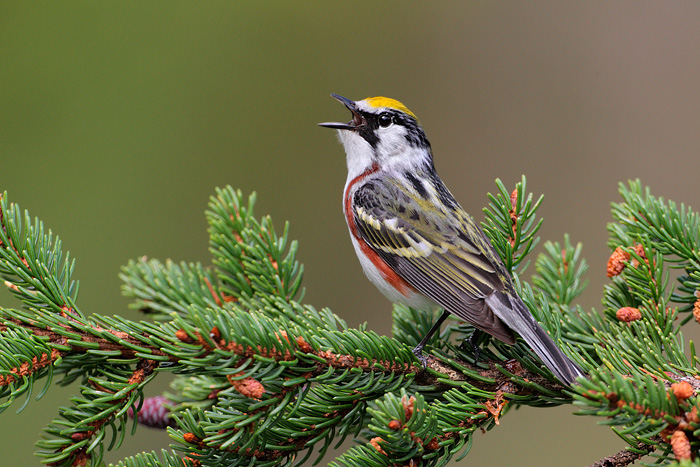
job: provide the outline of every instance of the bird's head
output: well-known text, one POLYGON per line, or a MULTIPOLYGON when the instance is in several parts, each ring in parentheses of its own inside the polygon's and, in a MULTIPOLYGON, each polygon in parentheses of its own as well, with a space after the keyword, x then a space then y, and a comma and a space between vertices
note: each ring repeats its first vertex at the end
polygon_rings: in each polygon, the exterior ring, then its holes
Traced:
POLYGON ((320 126, 337 129, 339 138, 346 150, 348 167, 351 175, 355 172, 363 172, 366 168, 376 164, 383 168, 409 169, 418 165, 432 164, 430 145, 415 114, 399 101, 385 97, 370 97, 357 102, 332 93, 333 97, 345 105, 352 112, 352 120, 346 123, 336 122, 319 123, 320 126))

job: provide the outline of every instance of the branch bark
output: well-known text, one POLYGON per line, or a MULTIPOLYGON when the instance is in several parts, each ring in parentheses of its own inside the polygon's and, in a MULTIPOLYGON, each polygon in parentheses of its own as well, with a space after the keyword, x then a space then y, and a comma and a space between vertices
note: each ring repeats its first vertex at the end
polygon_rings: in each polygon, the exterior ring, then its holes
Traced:
MULTIPOLYGON (((656 446, 638 442, 636 448, 642 451, 641 453, 634 452, 625 448, 614 454, 598 461, 587 467, 622 467, 627 466, 656 450, 656 446)), ((656 442, 662 442, 661 437, 657 436, 650 438, 656 442)))

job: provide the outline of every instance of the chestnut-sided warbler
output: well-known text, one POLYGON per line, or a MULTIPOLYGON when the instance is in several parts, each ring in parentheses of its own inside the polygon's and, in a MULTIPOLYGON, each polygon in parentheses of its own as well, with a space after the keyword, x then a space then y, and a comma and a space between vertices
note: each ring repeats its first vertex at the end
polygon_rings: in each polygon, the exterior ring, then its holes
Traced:
POLYGON ((353 113, 349 123, 327 122, 319 125, 336 129, 347 154, 348 176, 344 191, 343 209, 354 247, 366 275, 391 301, 428 311, 443 307, 444 313, 413 351, 423 363, 422 349, 450 313, 504 342, 511 344, 515 342, 514 332, 520 335, 561 382, 570 385, 583 373, 558 347, 536 321, 515 290, 509 272, 486 236, 474 221, 460 206, 435 172, 430 144, 416 116, 401 103, 387 97, 373 97, 358 101, 332 95, 353 113))

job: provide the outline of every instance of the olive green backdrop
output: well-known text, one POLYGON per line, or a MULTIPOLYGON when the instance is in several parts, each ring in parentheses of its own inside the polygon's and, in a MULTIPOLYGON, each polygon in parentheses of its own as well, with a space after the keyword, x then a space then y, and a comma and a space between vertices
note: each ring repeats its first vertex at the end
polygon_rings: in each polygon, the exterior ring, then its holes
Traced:
MULTIPOLYGON (((390 333, 390 305, 363 276, 348 239, 339 201, 345 179, 344 155, 332 132, 315 126, 317 122, 348 119, 348 112, 328 96, 331 91, 356 99, 378 94, 399 98, 419 116, 433 145, 438 170, 460 203, 480 221, 481 209, 498 176, 511 186, 525 173, 531 190, 545 194, 543 237, 558 240, 567 232, 584 244, 592 284, 581 303, 598 307, 607 258, 605 225, 618 182, 639 176, 658 194, 700 208, 700 4, 693 2, 381 2, 167 2, 4 2, 0 7, 0 189, 59 234, 77 262, 76 276, 82 282, 79 302, 83 311, 136 317, 119 293, 118 268, 137 256, 208 262, 204 208, 215 187, 228 184, 259 193, 258 213, 271 213, 280 228, 289 219, 292 236, 300 240, 299 257, 306 265, 307 303, 330 307, 353 325, 366 321, 379 332, 390 333)), ((553 409, 524 409, 508 414, 497 429, 475 438, 473 451, 461 465, 587 465, 623 447, 623 442, 592 418, 571 417, 572 407, 553 409)), ((14 414, 19 402, 0 416, 0 450, 3 465, 37 465, 32 445, 59 406, 67 404, 71 389, 54 388, 39 402, 32 401, 21 415, 14 414)), ((165 433, 142 429, 108 460, 169 445, 165 433)), ((166 389, 168 380, 163 374, 151 395, 166 389)), ((1 292, 0 303, 14 305, 11 295, 1 292)))

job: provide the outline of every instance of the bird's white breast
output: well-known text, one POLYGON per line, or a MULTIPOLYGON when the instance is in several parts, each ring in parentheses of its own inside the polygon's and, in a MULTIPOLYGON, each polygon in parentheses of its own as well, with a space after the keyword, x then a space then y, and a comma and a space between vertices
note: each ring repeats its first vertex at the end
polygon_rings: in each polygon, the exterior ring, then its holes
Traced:
POLYGON ((407 290, 406 296, 394 287, 385 279, 383 274, 363 252, 358 240, 353 236, 351 231, 350 235, 354 248, 362 267, 364 273, 371 282, 378 288, 381 293, 394 303, 404 304, 419 310, 427 311, 431 311, 439 306, 434 301, 423 295, 413 290, 407 290))

